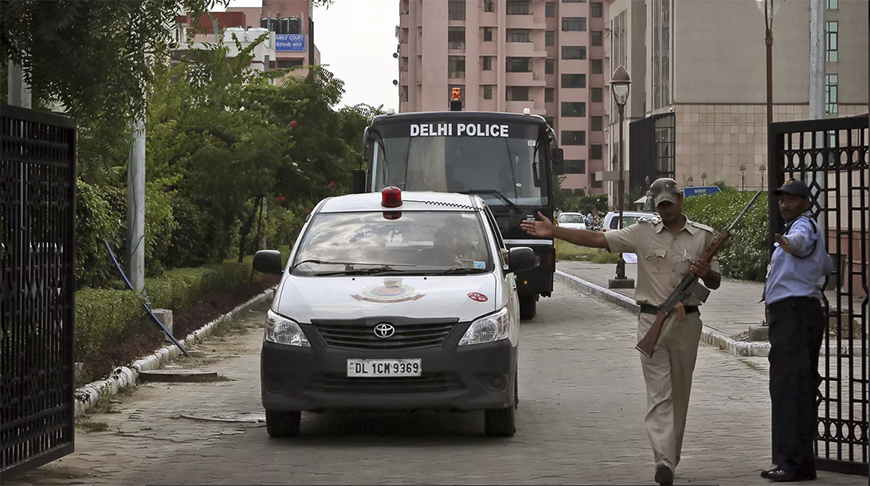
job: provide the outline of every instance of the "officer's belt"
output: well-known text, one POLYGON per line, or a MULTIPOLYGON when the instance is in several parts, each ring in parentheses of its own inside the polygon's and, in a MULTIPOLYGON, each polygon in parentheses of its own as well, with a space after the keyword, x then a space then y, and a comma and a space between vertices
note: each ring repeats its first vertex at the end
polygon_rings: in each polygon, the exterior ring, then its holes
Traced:
MULTIPOLYGON (((643 313, 656 315, 658 313, 659 307, 647 304, 641 304, 640 308, 640 312, 643 313)), ((685 313, 695 313, 699 312, 699 306, 683 306, 685 313)))

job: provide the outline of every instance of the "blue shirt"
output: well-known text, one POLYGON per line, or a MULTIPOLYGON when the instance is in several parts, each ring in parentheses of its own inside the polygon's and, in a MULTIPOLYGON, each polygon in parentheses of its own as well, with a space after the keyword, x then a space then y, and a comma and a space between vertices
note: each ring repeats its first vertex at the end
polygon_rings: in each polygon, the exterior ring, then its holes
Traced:
POLYGON ((765 285, 763 300, 770 304, 791 297, 803 297, 822 298, 821 287, 824 282, 824 277, 832 272, 832 261, 825 249, 824 239, 817 223, 806 213, 787 225, 784 232, 791 250, 791 254, 786 252, 776 243, 765 285))

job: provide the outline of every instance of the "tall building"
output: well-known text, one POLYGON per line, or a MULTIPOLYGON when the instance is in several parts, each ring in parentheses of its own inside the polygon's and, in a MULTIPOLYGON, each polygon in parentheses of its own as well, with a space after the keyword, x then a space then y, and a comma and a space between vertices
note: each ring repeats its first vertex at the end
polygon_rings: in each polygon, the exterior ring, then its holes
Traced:
POLYGON ((400 74, 399 87, 401 112, 449 110, 450 91, 456 86, 461 89, 465 111, 522 112, 524 108, 545 117, 556 132, 566 160, 566 178, 562 185, 563 189, 583 190, 588 193, 603 193, 603 185, 591 175, 603 170, 607 139, 604 131, 608 124, 608 106, 604 97, 606 76, 609 66, 605 50, 606 7, 603 1, 583 0, 399 0, 401 17, 398 29, 400 74))
MULTIPOLYGON (((753 0, 607 0, 611 33, 609 39, 613 67, 624 65, 632 79, 630 98, 625 109, 626 160, 630 175, 626 190, 635 196, 658 176, 671 176, 685 186, 709 185, 724 180, 728 185, 753 190, 766 189, 767 149, 765 18, 753 0)), ((825 117, 844 117, 868 111, 868 2, 849 0, 826 0, 826 84, 825 117)), ((773 21, 773 122, 810 119, 810 0, 783 1, 773 21)), ((611 168, 617 167, 618 125, 611 125, 611 168)))

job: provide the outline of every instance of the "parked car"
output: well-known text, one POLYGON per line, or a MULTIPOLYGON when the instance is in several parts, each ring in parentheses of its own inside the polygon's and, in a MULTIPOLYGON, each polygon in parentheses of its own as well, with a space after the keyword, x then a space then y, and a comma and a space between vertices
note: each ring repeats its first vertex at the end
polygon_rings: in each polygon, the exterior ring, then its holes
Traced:
POLYGON ((585 224, 586 216, 581 213, 573 212, 562 212, 558 218, 558 225, 570 229, 587 229, 585 224))
POLYGON ((391 186, 378 193, 356 194, 323 199, 303 227, 285 268, 278 251, 259 251, 253 263, 258 271, 283 275, 266 320, 261 357, 261 390, 268 434, 274 437, 299 435, 301 412, 346 409, 397 410, 484 410, 486 435, 511 437, 515 432, 515 410, 517 406, 517 351, 519 342, 520 318, 515 273, 533 268, 537 263, 533 250, 527 247, 506 248, 492 213, 479 196, 428 192, 404 192, 391 186))
MULTIPOLYGON (((623 211, 623 227, 628 227, 636 223, 639 219, 643 218, 658 217, 657 213, 630 211, 623 211)), ((604 220, 602 227, 602 232, 619 229, 619 211, 613 211, 606 214, 604 220)))

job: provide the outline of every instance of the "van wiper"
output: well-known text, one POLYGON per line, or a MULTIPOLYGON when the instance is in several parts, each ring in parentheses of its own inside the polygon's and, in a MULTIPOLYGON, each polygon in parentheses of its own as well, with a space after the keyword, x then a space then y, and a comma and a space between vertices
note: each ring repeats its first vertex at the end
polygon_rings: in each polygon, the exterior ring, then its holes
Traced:
POLYGON ((330 261, 314 259, 307 259, 298 262, 291 267, 291 270, 294 269, 300 265, 307 263, 322 264, 350 265, 356 265, 359 263, 352 262, 330 261))
MULTIPOLYGON (((397 273, 397 270, 391 265, 383 265, 367 268, 351 268, 350 266, 344 270, 340 271, 326 272, 318 273, 319 276, 342 275, 377 275, 397 273)), ((417 266, 415 265, 395 265, 398 266, 417 266)))
POLYGON ((518 213, 522 214, 523 210, 500 192, 496 190, 492 189, 487 189, 483 190, 475 190, 463 191, 462 194, 476 195, 485 194, 489 195, 493 195, 504 202, 512 209, 518 213))
POLYGON ((481 273, 485 273, 488 271, 485 269, 478 268, 460 267, 452 267, 442 271, 438 271, 433 273, 435 275, 453 275, 458 274, 481 273))

